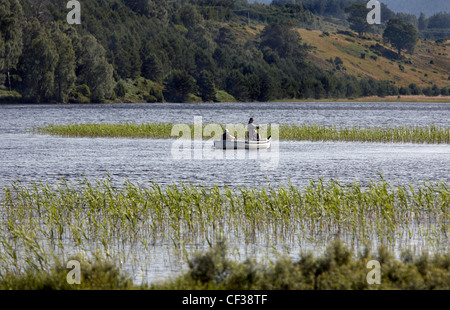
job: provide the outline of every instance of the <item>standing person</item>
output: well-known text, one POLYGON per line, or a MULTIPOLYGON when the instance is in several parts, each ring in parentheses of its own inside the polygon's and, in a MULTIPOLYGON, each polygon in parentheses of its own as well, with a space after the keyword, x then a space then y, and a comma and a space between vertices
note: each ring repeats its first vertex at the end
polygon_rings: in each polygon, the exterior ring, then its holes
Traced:
POLYGON ((260 135, 256 132, 261 128, 253 123, 254 121, 253 117, 252 119, 251 117, 247 126, 248 132, 248 137, 250 141, 254 140, 259 141, 260 139, 260 135))

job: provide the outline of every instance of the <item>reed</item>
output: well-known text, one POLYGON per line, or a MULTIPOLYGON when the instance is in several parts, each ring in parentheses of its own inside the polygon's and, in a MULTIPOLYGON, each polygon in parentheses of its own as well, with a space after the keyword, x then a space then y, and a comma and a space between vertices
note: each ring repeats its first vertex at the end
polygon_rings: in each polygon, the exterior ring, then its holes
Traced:
POLYGON ((389 245, 393 247, 408 243, 409 238, 414 237, 422 242, 421 246, 440 251, 448 245, 449 191, 447 183, 427 183, 416 185, 393 186, 383 180, 363 185, 357 183, 346 185, 331 181, 312 180, 308 187, 301 189, 292 185, 273 188, 234 188, 214 186, 209 188, 187 184, 178 184, 163 186, 156 184, 144 187, 127 182, 120 187, 114 186, 110 179, 93 182, 85 180, 76 185, 63 182, 52 185, 39 183, 29 186, 17 182, 4 189, 0 207, 0 274, 22 272, 27 269, 50 270, 57 258, 68 252, 94 256, 104 255, 121 262, 128 259, 128 253, 144 252, 156 244, 170 244, 172 248, 188 255, 188 246, 193 244, 210 246, 223 237, 238 244, 262 244, 298 246, 310 242, 318 245, 327 243, 337 237, 356 245, 362 246, 370 242, 389 245))
MULTIPOLYGON (((305 125, 284 124, 280 126, 279 139, 297 141, 305 140, 312 141, 347 141, 376 142, 387 143, 391 142, 400 143, 415 143, 446 144, 450 143, 450 128, 431 125, 422 127, 418 126, 378 127, 353 127, 347 128, 343 127, 319 125, 315 124, 311 125, 305 125)), ((125 123, 120 124, 86 124, 50 125, 33 129, 32 131, 36 133, 70 137, 105 137, 118 138, 122 137, 133 138, 167 139, 176 138, 171 135, 174 124, 170 123, 149 123, 145 124, 125 123)), ((189 127, 191 131, 191 138, 194 134, 194 125, 190 124, 189 127)), ((267 135, 272 135, 271 130, 271 126, 269 124, 267 135)), ((225 125, 220 125, 223 131, 225 125)))

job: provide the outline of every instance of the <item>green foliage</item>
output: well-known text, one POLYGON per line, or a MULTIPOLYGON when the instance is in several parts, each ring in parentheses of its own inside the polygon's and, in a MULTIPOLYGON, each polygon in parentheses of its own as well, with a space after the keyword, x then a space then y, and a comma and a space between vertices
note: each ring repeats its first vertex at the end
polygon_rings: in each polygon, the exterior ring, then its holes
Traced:
POLYGON ((34 20, 26 25, 27 36, 24 40, 24 50, 21 56, 18 69, 23 80, 21 84, 22 93, 24 97, 35 102, 49 102, 54 99, 55 83, 55 71, 59 58, 58 52, 55 44, 46 29, 42 27, 38 21, 34 20))
POLYGON ((222 90, 218 90, 216 94, 216 101, 219 102, 235 102, 236 100, 233 96, 229 94, 226 91, 222 90))
POLYGON ((113 67, 108 62, 105 56, 105 50, 92 35, 88 35, 81 38, 77 63, 77 77, 78 83, 86 82, 85 83, 91 91, 91 97, 92 101, 97 102, 101 101, 103 99, 111 97, 113 89, 115 85, 113 75, 113 67))
POLYGON ((22 97, 21 94, 16 91, 10 91, 0 90, 0 101, 3 102, 9 102, 14 103, 21 102, 22 97))
POLYGON ((68 270, 64 264, 59 261, 57 267, 47 271, 29 269, 22 273, 18 274, 13 273, 4 275, 0 277, 0 289, 3 290, 91 290, 103 290, 132 289, 136 288, 131 279, 127 276, 116 266, 111 262, 99 259, 91 261, 87 261, 81 257, 73 257, 69 260, 75 259, 81 263, 80 268, 81 275, 80 284, 69 284, 67 280, 68 270))
MULTIPOLYGON (((264 101, 289 98, 313 99, 354 97, 368 93, 365 82, 345 74, 346 68, 340 63, 329 73, 306 59, 312 48, 304 44, 295 27, 299 25, 317 26, 318 21, 305 6, 321 15, 344 16, 344 9, 356 1, 328 1, 326 6, 306 1, 276 1, 271 5, 252 4, 242 1, 199 0, 181 3, 158 0, 114 1, 107 5, 104 1, 96 0, 83 4, 83 23, 76 27, 67 25, 64 20, 67 13, 65 7, 49 1, 33 2, 22 0, 23 13, 19 7, 11 19, 11 26, 2 27, 0 39, 0 78, 3 82, 7 76, 5 61, 7 46, 14 46, 10 59, 19 59, 18 66, 12 66, 12 83, 27 101, 48 101, 67 102, 68 93, 74 85, 88 85, 92 93, 90 101, 97 102, 112 99, 117 81, 137 80, 142 77, 159 85, 165 84, 164 98, 168 101, 214 101, 213 91, 224 91, 239 101, 264 101), (177 70, 197 80, 194 86, 182 91, 181 85, 175 85, 174 74, 177 70), (37 65, 30 60, 40 56, 30 47, 33 40, 39 37, 48 39, 39 41, 45 54, 51 57, 37 65), (260 22, 259 26, 246 27, 242 25, 242 17, 248 18, 247 13, 251 14, 251 20, 260 22), (45 71, 47 75, 36 82, 32 76, 39 76, 45 71), (4 29, 12 29, 7 41, 4 29)), ((126 84, 126 98, 119 96, 124 102, 135 101, 161 102, 163 96, 148 93, 150 88, 132 90, 126 84)), ((381 88, 380 94, 391 95, 397 93, 393 86, 386 87, 386 82, 370 82, 376 91, 381 88)), ((17 0, 6 0, 1 3, 18 4, 17 0)), ((360 56, 362 51, 348 51, 360 56)), ((194 80, 187 78, 187 87, 194 80)), ((329 32, 323 30, 323 36, 329 36, 329 32)))
POLYGON ((409 88, 412 96, 413 95, 420 95, 422 94, 422 90, 414 83, 412 83, 408 86, 409 88))
POLYGON ((261 34, 261 47, 268 47, 277 52, 281 58, 291 58, 295 61, 302 61, 305 56, 308 49, 306 46, 301 46, 300 44, 301 38, 299 34, 293 30, 294 25, 290 23, 283 23, 281 24, 273 24, 266 26, 261 34))
POLYGON ((427 21, 427 27, 430 28, 450 29, 450 13, 446 12, 441 12, 439 13, 434 15, 430 17, 427 21))
POLYGON ((152 86, 150 89, 148 94, 146 98, 145 98, 147 102, 153 103, 160 102, 158 103, 164 102, 164 98, 162 89, 161 88, 156 86, 152 86))
POLYGON ((58 55, 58 61, 55 68, 54 91, 54 98, 59 102, 67 102, 68 98, 67 97, 69 92, 76 80, 75 67, 76 69, 76 59, 75 52, 73 48, 71 39, 58 28, 55 28, 51 35, 55 44, 58 55))
POLYGON ((89 88, 86 84, 83 84, 72 88, 68 95, 68 101, 71 103, 90 103, 91 101, 91 92, 89 88))
MULTIPOLYGON (((421 127, 415 126, 407 127, 403 126, 382 128, 370 127, 372 128, 361 128, 357 127, 345 128, 341 128, 334 126, 330 127, 322 125, 301 125, 301 126, 284 124, 280 126, 279 140, 294 140, 299 141, 303 140, 316 141, 353 141, 376 142, 445 143, 450 143, 450 128, 445 128, 433 126, 421 127)), ((165 139, 170 138, 173 124, 169 123, 157 123, 143 124, 126 123, 122 124, 82 124, 60 125, 51 125, 44 127, 36 128, 35 131, 39 133, 76 137, 121 137, 144 138, 161 138, 165 139)), ((271 136, 271 129, 269 129, 267 134, 271 136)), ((191 125, 191 134, 193 134, 193 125, 191 125)), ((352 90, 348 88, 347 92, 350 94, 352 90)), ((221 128, 226 128, 222 123, 221 128)))
POLYGON ((413 53, 416 44, 418 39, 417 31, 412 24, 405 22, 399 18, 393 18, 388 21, 385 29, 383 34, 383 38, 391 43, 393 47, 397 49, 398 53, 398 57, 400 58, 402 50, 408 50, 409 53, 413 53))
POLYGON ((403 251, 402 260, 395 260, 392 254, 383 246, 379 247, 378 254, 373 255, 368 248, 356 259, 349 249, 338 239, 329 245, 323 256, 315 257, 311 254, 303 254, 299 260, 295 261, 287 257, 281 258, 271 265, 263 265, 252 260, 241 262, 235 262, 226 258, 223 244, 219 244, 203 255, 195 257, 189 265, 190 269, 185 275, 162 283, 150 285, 150 289, 170 289, 187 290, 194 289, 257 290, 371 290, 386 289, 431 290, 437 289, 442 290, 449 290, 450 268, 450 258, 448 254, 430 257, 425 253, 420 256, 412 256, 409 252, 403 251), (367 263, 375 258, 381 263, 381 284, 368 284, 367 279, 368 272, 367 263))
POLYGON ((164 97, 169 102, 187 102, 188 95, 195 92, 196 88, 196 80, 185 71, 174 70, 168 78, 165 84, 164 97))
POLYGON ((205 70, 203 70, 200 74, 200 75, 197 81, 197 84, 202 100, 206 102, 212 102, 216 101, 216 92, 213 78, 212 74, 205 70))
POLYGON ((11 91, 10 76, 10 71, 16 68, 23 48, 22 33, 22 20, 23 16, 22 7, 18 0, 2 0, 0 3, 0 78, 0 85, 4 82, 3 78, 7 77, 7 84, 11 91))
POLYGON ((36 271, 31 269, 19 274, 8 274, 0 277, 0 289, 5 290, 132 290, 140 289, 163 290, 223 289, 228 290, 376 290, 449 290, 450 260, 449 254, 431 256, 426 253, 416 257, 407 251, 403 251, 400 260, 395 259, 392 253, 382 245, 374 255, 367 247, 357 258, 351 252, 339 239, 329 244, 324 254, 320 256, 314 256, 310 253, 303 254, 296 260, 286 257, 279 258, 272 264, 261 264, 250 258, 243 262, 233 261, 227 258, 227 248, 224 241, 219 241, 207 252, 195 255, 189 262, 189 270, 182 275, 166 281, 140 285, 133 284, 132 279, 111 262, 104 260, 85 261, 80 257, 71 257, 81 262, 81 280, 79 285, 69 285, 66 278, 68 271, 62 263, 48 271, 36 271), (375 259, 381 262, 381 284, 368 284, 367 279, 368 272, 367 263, 375 259))
MULTIPOLYGON (((122 260, 124 264, 134 261, 134 251, 147 251, 152 240, 163 243, 173 242, 175 248, 187 252, 190 244, 197 242, 200 246, 211 245, 223 237, 239 235, 244 242, 270 244, 276 239, 278 244, 302 242, 311 238, 319 245, 328 244, 328 240, 317 239, 317 234, 353 236, 351 241, 359 250, 370 241, 395 248, 400 242, 407 241, 419 229, 425 246, 432 246, 439 253, 448 255, 444 236, 448 235, 448 186, 447 182, 412 184, 393 186, 382 179, 378 182, 345 184, 334 181, 312 180, 308 186, 300 189, 292 185, 262 188, 205 186, 186 184, 160 185, 152 183, 149 187, 127 182, 118 186, 109 179, 92 182, 84 180, 72 185, 64 180, 54 185, 39 183, 28 185, 16 182, 4 189, 0 203, 4 214, 0 219, 0 244, 2 251, 0 258, 0 283, 4 277, 21 275, 30 271, 51 272, 68 249, 77 248, 84 257, 107 257, 112 261, 122 260)), ((261 284, 268 288, 308 285, 315 287, 356 288, 344 280, 353 279, 348 270, 358 273, 353 258, 345 247, 335 246, 321 259, 303 261, 302 274, 307 275, 306 282, 299 283, 289 275, 298 275, 292 267, 281 265, 263 278, 273 280, 261 284)), ((251 283, 246 283, 241 276, 229 277, 233 272, 233 263, 227 261, 224 249, 219 249, 210 254, 209 258, 192 259, 191 263, 192 271, 187 275, 195 285, 210 287, 232 283, 238 288, 241 283, 249 287, 258 282, 254 271, 246 274, 251 283)), ((426 275, 423 283, 418 276, 418 285, 441 287, 445 282, 448 287, 448 256, 435 265, 424 256, 417 265, 419 273, 426 275)), ((388 287, 389 283, 416 286, 410 279, 413 275, 404 276, 405 272, 395 273, 395 266, 389 267, 393 259, 385 248, 377 257, 389 277, 382 279, 388 287)), ((410 254, 405 261, 412 262, 410 254)), ((146 262, 137 259, 140 266, 146 262)), ((240 273, 246 269, 241 264, 240 273)))
POLYGON ((371 9, 367 9, 365 3, 355 3, 346 8, 344 12, 349 13, 348 21, 350 24, 350 28, 355 31, 361 36, 365 33, 369 32, 373 26, 367 23, 367 16, 371 9))
POLYGON ((114 89, 114 91, 117 97, 122 98, 124 98, 126 94, 126 89, 123 82, 121 81, 119 81, 116 85, 114 89))

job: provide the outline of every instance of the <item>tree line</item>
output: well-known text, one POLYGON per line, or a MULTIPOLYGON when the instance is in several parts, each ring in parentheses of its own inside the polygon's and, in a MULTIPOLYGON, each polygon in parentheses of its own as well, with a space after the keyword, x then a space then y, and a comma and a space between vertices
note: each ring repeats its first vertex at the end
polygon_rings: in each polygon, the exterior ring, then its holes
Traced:
POLYGON ((303 8, 275 5, 264 9, 261 4, 250 4, 243 0, 220 1, 216 0, 174 1, 154 0, 95 0, 82 2, 82 25, 70 26, 65 22, 67 11, 64 4, 41 0, 0 0, 0 83, 4 89, 11 89, 20 93, 24 101, 37 102, 96 102, 109 101, 126 96, 125 80, 143 77, 160 86, 150 90, 146 97, 150 101, 187 102, 193 94, 204 101, 216 101, 218 90, 225 91, 239 101, 268 101, 277 99, 342 98, 377 95, 383 96, 399 94, 400 89, 391 82, 367 78, 361 79, 345 74, 338 75, 320 68, 306 59, 311 48, 303 42, 286 10, 301 17, 301 21, 307 23, 312 13, 303 8), (284 20, 271 20, 262 31, 252 35, 244 28, 243 7, 252 8, 263 16, 285 16, 284 20))

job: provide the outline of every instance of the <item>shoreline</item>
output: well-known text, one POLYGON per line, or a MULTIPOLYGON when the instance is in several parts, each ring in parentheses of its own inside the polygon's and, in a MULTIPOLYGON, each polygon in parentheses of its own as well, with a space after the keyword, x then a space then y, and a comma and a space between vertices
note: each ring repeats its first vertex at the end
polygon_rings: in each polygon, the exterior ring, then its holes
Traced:
MULTIPOLYGON (((297 103, 304 103, 327 102, 333 103, 334 102, 363 103, 385 102, 394 103, 392 102, 401 103, 417 102, 420 103, 450 103, 450 96, 436 96, 414 95, 403 95, 398 96, 392 96, 380 97, 376 96, 353 98, 343 98, 337 99, 333 98, 313 100, 309 99, 275 99, 271 101, 260 102, 263 103, 284 103, 288 102, 297 103)), ((54 103, 50 102, 44 103, 18 102, 4 102, 0 101, 0 106, 3 105, 87 105, 110 104, 175 104, 192 104, 231 103, 235 103, 237 104, 250 103, 245 101, 233 101, 211 102, 193 101, 195 102, 165 102, 159 103, 137 102, 124 101, 124 102, 115 101, 91 103, 54 103)), ((257 103, 257 101, 253 101, 252 103, 257 103)))

